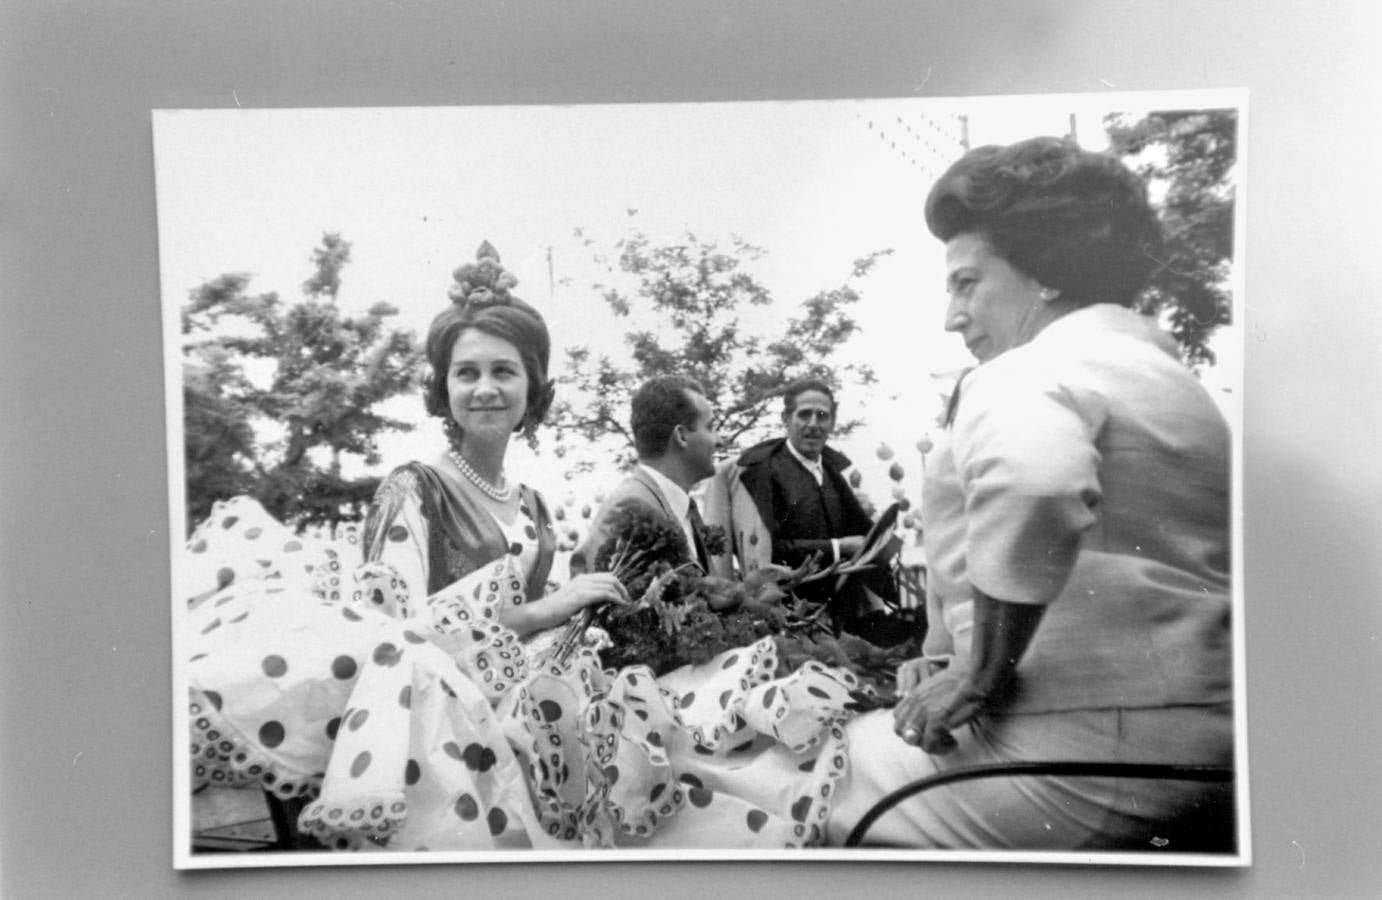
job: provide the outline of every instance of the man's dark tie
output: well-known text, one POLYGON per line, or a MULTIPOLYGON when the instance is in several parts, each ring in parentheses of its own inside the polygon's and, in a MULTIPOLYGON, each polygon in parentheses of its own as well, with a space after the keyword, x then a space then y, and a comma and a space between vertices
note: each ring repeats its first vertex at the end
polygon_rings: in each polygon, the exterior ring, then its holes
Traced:
POLYGON ((697 560, 703 571, 709 573, 709 559, 704 540, 705 524, 700 514, 695 499, 690 499, 687 516, 692 529, 694 544, 694 550, 697 560))

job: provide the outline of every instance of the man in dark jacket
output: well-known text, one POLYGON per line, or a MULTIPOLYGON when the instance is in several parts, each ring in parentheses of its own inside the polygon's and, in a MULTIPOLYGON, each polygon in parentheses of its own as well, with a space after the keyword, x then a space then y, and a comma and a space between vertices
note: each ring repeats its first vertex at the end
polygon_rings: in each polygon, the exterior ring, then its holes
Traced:
MULTIPOLYGON (((818 381, 801 381, 785 391, 783 421, 787 437, 768 440, 744 451, 729 474, 729 494, 747 494, 770 543, 770 562, 794 568, 815 554, 823 566, 857 554, 873 524, 845 478, 850 460, 826 444, 835 424, 836 402, 830 386, 818 381)), ((878 643, 893 644, 904 635, 883 611, 883 602, 896 603, 897 589, 888 567, 898 542, 878 558, 881 568, 851 576, 840 591, 835 591, 836 578, 827 578, 798 589, 799 596, 828 605, 834 625, 878 643)), ((734 522, 730 531, 744 569, 755 567, 746 558, 761 553, 757 523, 734 522)), ((738 508, 743 519, 744 503, 731 501, 731 508, 738 508)))

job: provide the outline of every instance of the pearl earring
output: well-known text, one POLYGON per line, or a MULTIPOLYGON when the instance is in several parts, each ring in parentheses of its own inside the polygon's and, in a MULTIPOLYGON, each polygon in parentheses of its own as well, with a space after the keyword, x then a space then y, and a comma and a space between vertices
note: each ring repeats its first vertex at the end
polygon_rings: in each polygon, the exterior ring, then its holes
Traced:
POLYGON ((1039 298, 1044 302, 1051 302, 1059 296, 1059 292, 1057 290, 1049 288, 1042 288, 1039 292, 1039 298))

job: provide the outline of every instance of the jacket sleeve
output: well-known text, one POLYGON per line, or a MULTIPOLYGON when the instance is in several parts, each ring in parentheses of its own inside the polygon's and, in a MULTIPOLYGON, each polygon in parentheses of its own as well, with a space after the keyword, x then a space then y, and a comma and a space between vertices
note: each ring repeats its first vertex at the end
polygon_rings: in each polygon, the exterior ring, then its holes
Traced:
POLYGON ((720 464, 705 485, 703 519, 708 527, 717 527, 723 530, 727 538, 724 553, 709 558, 709 574, 717 577, 730 578, 734 576, 734 560, 738 553, 734 535, 734 517, 732 507, 731 483, 736 464, 732 459, 720 464))
POLYGON ((622 483, 608 495, 591 520, 591 525, 586 535, 572 555, 569 567, 571 577, 594 571, 595 559, 600 549, 609 538, 611 532, 610 519, 614 511, 639 502, 627 485, 622 483))
MULTIPOLYGON (((708 515, 707 522, 725 527, 731 549, 739 564, 742 575, 772 564, 772 536, 748 487, 742 481, 743 470, 734 460, 723 464, 716 478, 724 481, 724 506, 708 515)), ((713 490, 707 501, 713 509, 714 495, 713 490)))

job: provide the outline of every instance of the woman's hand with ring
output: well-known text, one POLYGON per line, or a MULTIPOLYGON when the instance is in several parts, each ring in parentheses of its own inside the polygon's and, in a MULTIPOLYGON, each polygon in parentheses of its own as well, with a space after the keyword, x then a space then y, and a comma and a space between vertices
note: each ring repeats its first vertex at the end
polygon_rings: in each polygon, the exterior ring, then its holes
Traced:
POLYGON ((970 693, 959 676, 943 669, 924 680, 906 694, 894 710, 894 730, 903 741, 932 754, 943 754, 954 750, 958 744, 951 731, 966 723, 978 713, 979 707, 970 703, 970 693))

